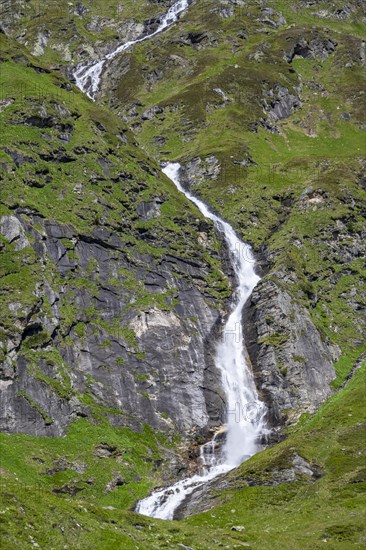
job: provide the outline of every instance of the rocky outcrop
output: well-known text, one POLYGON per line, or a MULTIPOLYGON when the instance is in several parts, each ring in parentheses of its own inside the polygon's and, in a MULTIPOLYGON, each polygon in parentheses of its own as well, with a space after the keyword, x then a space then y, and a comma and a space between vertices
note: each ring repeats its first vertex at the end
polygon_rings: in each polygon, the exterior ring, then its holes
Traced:
POLYGON ((276 123, 277 121, 288 117, 297 109, 301 106, 301 101, 298 95, 291 94, 288 89, 282 86, 277 86, 274 90, 272 89, 266 92, 263 102, 263 107, 268 113, 272 123, 276 123))
POLYGON ((217 39, 212 33, 208 32, 190 32, 180 37, 180 42, 183 45, 188 45, 197 50, 200 50, 212 47, 217 43, 217 39))
POLYGON ((197 157, 190 160, 182 167, 181 176, 185 186, 195 192, 195 189, 207 179, 217 179, 220 173, 220 164, 218 160, 213 154, 203 159, 199 157, 197 157))
POLYGON ((296 58, 309 58, 316 59, 323 62, 328 58, 328 56, 334 52, 337 46, 337 42, 331 38, 319 36, 309 40, 302 38, 292 46, 291 50, 286 53, 285 58, 289 64, 296 58))
MULTIPOLYGON (((259 475, 257 474, 251 475, 251 472, 242 474, 237 472, 220 476, 208 482, 194 490, 181 504, 175 511, 174 519, 179 520, 190 515, 205 512, 220 504, 223 492, 234 489, 243 489, 244 487, 263 486, 276 486, 286 483, 293 483, 299 480, 304 479, 309 482, 315 482, 322 474, 320 468, 315 464, 311 464, 301 456, 295 452, 288 454, 280 466, 274 464, 259 475)), ((243 530, 243 528, 233 526, 231 530, 243 530)))
POLYGON ((332 394, 329 384, 335 377, 333 364, 332 350, 323 342, 306 309, 302 307, 277 283, 265 277, 256 287, 246 307, 245 333, 247 347, 252 363, 258 388, 269 407, 269 421, 274 426, 287 422, 295 422, 303 411, 314 412, 319 404, 332 394))
POLYGON ((29 241, 26 237, 22 226, 18 219, 14 216, 7 216, 0 217, 0 232, 9 243, 14 243, 14 250, 21 250, 29 245, 29 241))
POLYGON ((281 12, 277 12, 271 7, 263 7, 261 10, 263 16, 257 20, 262 23, 271 28, 276 29, 280 26, 286 24, 286 20, 281 12))

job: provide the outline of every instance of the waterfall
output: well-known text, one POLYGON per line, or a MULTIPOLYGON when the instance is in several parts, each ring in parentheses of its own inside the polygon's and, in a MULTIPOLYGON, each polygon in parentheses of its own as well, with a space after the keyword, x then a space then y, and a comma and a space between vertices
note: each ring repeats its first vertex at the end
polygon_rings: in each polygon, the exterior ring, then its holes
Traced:
MULTIPOLYGON (((259 442, 261 437, 269 433, 264 421, 265 413, 265 406, 258 398, 253 378, 244 354, 242 315, 244 305, 259 280, 254 270, 255 261, 250 247, 239 239, 230 225, 211 212, 204 203, 182 188, 179 179, 180 164, 168 162, 163 171, 186 197, 197 206, 203 215, 212 221, 219 231, 224 235, 238 283, 234 296, 230 314, 225 326, 222 339, 217 346, 215 360, 216 366, 221 373, 222 383, 226 398, 226 434, 224 446, 220 448, 216 433, 212 440, 202 445, 200 451, 201 473, 182 480, 167 488, 156 491, 136 505, 136 512, 149 516, 164 519, 173 519, 175 510, 196 488, 219 475, 229 471, 257 452, 260 448, 259 442)), ((176 22, 180 14, 189 7, 190 0, 177 0, 162 18, 157 29, 153 32, 119 46, 100 60, 86 65, 79 65, 74 73, 76 85, 93 100, 100 87, 101 76, 106 63, 125 50, 158 34, 176 22)))
POLYGON ((239 239, 230 225, 211 212, 204 203, 182 187, 179 178, 180 164, 168 162, 163 171, 186 197, 197 206, 203 215, 211 220, 224 237, 229 251, 233 267, 237 280, 237 287, 234 293, 230 314, 225 325, 222 337, 216 348, 215 363, 221 374, 226 400, 226 433, 225 442, 218 458, 216 450, 217 445, 216 434, 212 440, 202 445, 200 451, 202 473, 182 480, 167 488, 156 491, 137 504, 136 511, 144 515, 164 519, 173 519, 175 510, 195 489, 213 478, 234 468, 255 454, 260 448, 260 438, 269 433, 264 420, 266 410, 264 404, 259 400, 251 371, 248 366, 244 351, 242 315, 243 308, 252 291, 260 279, 256 274, 254 268, 255 261, 250 247, 239 239))
POLYGON ((102 59, 86 65, 79 65, 73 74, 77 86, 92 99, 99 90, 101 77, 102 72, 106 63, 122 52, 130 48, 136 44, 149 39, 160 33, 175 23, 178 19, 180 14, 188 8, 189 4, 189 0, 177 0, 171 7, 162 17, 157 29, 150 34, 145 35, 135 40, 129 41, 119 46, 114 50, 108 54, 102 59))

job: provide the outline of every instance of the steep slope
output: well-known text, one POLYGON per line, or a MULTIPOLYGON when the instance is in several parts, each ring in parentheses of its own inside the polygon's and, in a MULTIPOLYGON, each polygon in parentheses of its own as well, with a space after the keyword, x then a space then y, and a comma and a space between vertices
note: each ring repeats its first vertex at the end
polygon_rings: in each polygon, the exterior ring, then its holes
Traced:
POLYGON ((10 35, 25 46, 34 55, 43 57, 45 61, 52 63, 54 67, 63 68, 68 71, 71 62, 78 62, 95 59, 123 41, 135 38, 151 26, 158 15, 164 11, 166 2, 163 7, 157 2, 136 3, 130 0, 122 3, 115 0, 88 0, 84 2, 73 2, 50 0, 46 4, 35 0, 1 0, 0 5, 1 25, 6 34, 10 35))
POLYGON ((107 415, 113 424, 138 426, 147 421, 158 428, 184 433, 205 427, 210 416, 218 423, 223 405, 218 385, 219 375, 210 366, 211 335, 220 329, 221 308, 230 294, 230 286, 220 267, 220 244, 211 227, 137 146, 127 128, 107 112, 94 105, 66 81, 32 58, 1 35, 3 93, 1 118, 4 131, 1 164, 3 190, 0 223, 2 254, 1 272, 2 300, 2 430, 60 436, 69 421, 79 416, 107 415))

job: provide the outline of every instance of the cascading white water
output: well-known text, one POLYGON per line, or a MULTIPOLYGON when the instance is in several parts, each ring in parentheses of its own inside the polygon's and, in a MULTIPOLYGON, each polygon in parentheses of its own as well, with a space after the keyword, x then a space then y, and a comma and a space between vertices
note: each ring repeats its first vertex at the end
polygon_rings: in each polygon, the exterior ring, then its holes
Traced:
POLYGON ((136 511, 144 515, 164 519, 173 519, 174 513, 178 506, 198 487, 217 476, 230 470, 257 452, 260 448, 259 441, 262 436, 269 433, 264 421, 265 413, 265 406, 258 398, 252 374, 247 364, 244 352, 242 317, 243 308, 252 291, 260 279, 253 270, 255 261, 250 248, 239 239, 230 225, 211 212, 204 203, 182 188, 179 179, 180 164, 176 163, 168 163, 163 171, 186 197, 195 204, 206 218, 210 219, 224 236, 229 250, 238 285, 233 297, 232 309, 224 328, 222 340, 218 344, 216 352, 216 365, 221 372, 223 388, 225 392, 227 409, 226 439, 220 457, 217 459, 216 446, 216 434, 212 440, 201 447, 202 474, 193 476, 180 481, 169 487, 155 492, 138 503, 136 511))
POLYGON ((152 33, 141 37, 135 40, 129 41, 119 46, 114 50, 108 54, 102 59, 91 64, 83 65, 79 65, 73 74, 77 86, 92 99, 99 90, 102 71, 106 63, 122 52, 139 43, 151 38, 165 30, 177 21, 181 13, 186 10, 189 5, 189 0, 177 0, 162 18, 156 30, 152 33))
MULTIPOLYGON (((238 286, 234 294, 232 310, 224 329, 222 341, 217 345, 216 358, 216 366, 221 371, 223 388, 226 396, 227 412, 226 436, 224 445, 219 457, 217 451, 217 434, 208 442, 201 446, 200 453, 202 473, 180 481, 169 487, 155 492, 138 503, 135 511, 148 516, 164 519, 172 519, 177 508, 196 488, 223 473, 227 472, 260 450, 258 442, 261 436, 269 433, 264 421, 265 406, 259 401, 251 372, 247 365, 244 353, 242 329, 242 312, 245 303, 259 279, 254 270, 254 260, 250 247, 241 242, 230 225, 211 212, 204 203, 182 188, 179 179, 180 164, 170 163, 162 170, 185 196, 196 205, 204 216, 212 221, 224 235, 232 260, 234 270, 238 280, 238 286)), ((74 74, 76 85, 93 100, 99 89, 102 72, 106 63, 125 50, 156 35, 176 22, 181 14, 189 5, 189 0, 177 0, 162 18, 158 28, 152 33, 121 45, 100 60, 88 65, 79 65, 74 74)))

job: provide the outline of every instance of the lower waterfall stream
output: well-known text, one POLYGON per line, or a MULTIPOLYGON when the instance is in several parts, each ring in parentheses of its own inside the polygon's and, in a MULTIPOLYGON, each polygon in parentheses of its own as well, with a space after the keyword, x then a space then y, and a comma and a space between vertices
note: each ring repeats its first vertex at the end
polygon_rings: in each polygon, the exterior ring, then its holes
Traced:
POLYGON ((217 345, 215 363, 221 374, 226 400, 226 437, 218 459, 216 451, 216 434, 211 441, 201 446, 200 454, 201 466, 201 473, 179 481, 173 485, 154 492, 137 504, 136 511, 147 516, 164 519, 173 519, 175 510, 197 487, 239 465, 260 450, 260 438, 269 433, 264 420, 266 411, 265 405, 259 400, 251 371, 247 363, 244 352, 242 317, 243 308, 252 291, 260 279, 256 274, 254 268, 255 261, 251 249, 239 239, 230 225, 211 212, 204 203, 182 187, 179 179, 180 163, 168 163, 162 170, 187 198, 196 205, 204 216, 212 221, 216 227, 224 236, 227 245, 238 284, 234 294, 230 313, 224 328, 222 338, 217 345))

